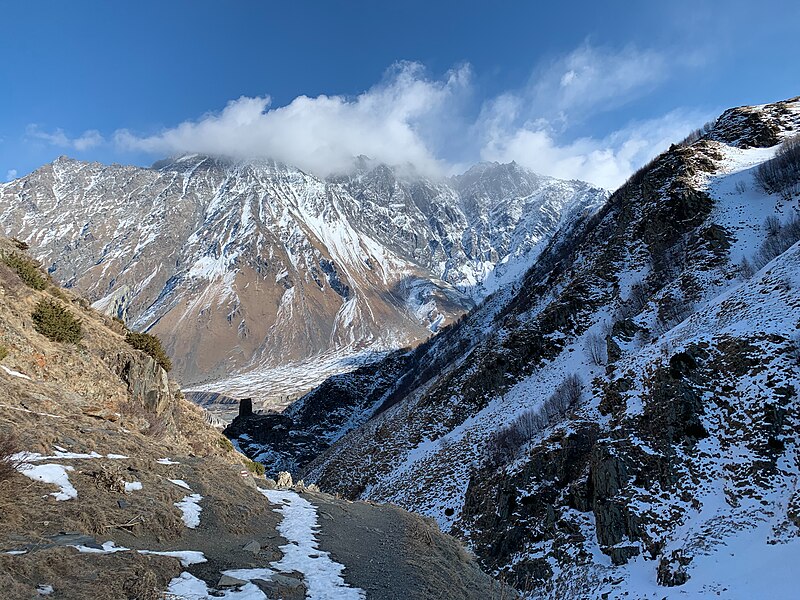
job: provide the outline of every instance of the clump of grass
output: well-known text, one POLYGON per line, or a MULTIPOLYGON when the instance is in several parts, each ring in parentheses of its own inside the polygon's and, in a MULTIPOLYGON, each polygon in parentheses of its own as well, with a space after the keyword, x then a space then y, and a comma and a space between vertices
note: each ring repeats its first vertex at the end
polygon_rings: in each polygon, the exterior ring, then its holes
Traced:
POLYGON ((77 344, 81 340, 83 335, 80 321, 73 316, 60 302, 49 299, 43 299, 37 305, 32 314, 34 329, 52 341, 56 342, 77 344))
POLYGON ((36 290, 43 290, 48 286, 49 281, 42 273, 37 262, 21 254, 14 252, 3 254, 2 261, 15 272, 25 284, 36 290))
POLYGON ((165 371, 169 372, 172 368, 171 360, 164 350, 161 342, 159 338, 153 335, 145 333, 128 332, 126 335, 126 342, 134 348, 144 352, 151 356, 165 371))
POLYGON ((217 443, 218 445, 223 451, 230 452, 234 450, 234 446, 229 439, 223 436, 219 436, 217 443))
POLYGON ((8 350, 6 346, 2 344, 0 344, 0 362, 8 356, 8 350))
POLYGON ((255 475, 264 477, 265 472, 265 468, 263 464, 247 459, 246 463, 246 467, 249 471, 255 475))

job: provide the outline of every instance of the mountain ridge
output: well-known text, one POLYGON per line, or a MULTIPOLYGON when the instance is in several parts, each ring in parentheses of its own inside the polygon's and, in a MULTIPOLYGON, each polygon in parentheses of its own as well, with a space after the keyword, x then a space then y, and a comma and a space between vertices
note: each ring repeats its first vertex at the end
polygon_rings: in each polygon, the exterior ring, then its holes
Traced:
MULTIPOLYGON (((326 181, 272 160, 237 163, 196 155, 154 164, 154 169, 100 165, 61 158, 22 179, 0 186, 0 220, 8 233, 26 239, 54 276, 88 295, 99 309, 127 318, 133 328, 153 331, 164 338, 183 383, 207 392, 238 393, 237 384, 201 385, 238 375, 255 394, 284 378, 283 372, 268 373, 296 363, 291 380, 303 381, 319 357, 329 356, 336 369, 344 368, 350 357, 375 355, 421 341, 470 308, 491 287, 518 276, 561 220, 592 209, 605 198, 605 192, 585 184, 535 176, 517 167, 493 165, 498 180, 495 206, 487 207, 486 190, 469 196, 473 206, 468 216, 458 191, 445 182, 411 177, 379 164, 354 176, 326 181), (258 384, 258 371, 264 369, 266 379, 258 384)), ((291 388, 284 387, 274 395, 284 397, 291 388)))

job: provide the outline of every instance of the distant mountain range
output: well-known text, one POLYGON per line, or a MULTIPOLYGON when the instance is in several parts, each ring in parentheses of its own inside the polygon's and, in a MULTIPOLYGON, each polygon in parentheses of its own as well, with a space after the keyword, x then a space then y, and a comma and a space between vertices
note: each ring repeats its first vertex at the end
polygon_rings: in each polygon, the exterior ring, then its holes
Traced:
POLYGON ((82 162, 63 157, 18 180, 0 186, 0 226, 6 234, 23 239, 56 279, 90 298, 97 308, 122 318, 134 329, 153 331, 163 339, 174 364, 176 376, 185 386, 283 403, 336 372, 351 369, 394 349, 420 342, 460 316, 493 291, 523 274, 559 226, 596 210, 607 199, 607 192, 580 181, 566 181, 540 176, 515 164, 482 163, 459 176, 437 181, 360 158, 355 173, 324 180, 289 166, 269 161, 238 163, 194 155, 159 162, 148 168, 82 162))

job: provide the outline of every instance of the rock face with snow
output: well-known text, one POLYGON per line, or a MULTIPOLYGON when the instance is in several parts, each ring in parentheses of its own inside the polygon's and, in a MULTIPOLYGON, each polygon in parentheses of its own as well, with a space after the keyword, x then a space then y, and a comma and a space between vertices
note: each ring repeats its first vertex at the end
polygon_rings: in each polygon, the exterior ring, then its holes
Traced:
POLYGON ((99 309, 125 318, 134 329, 150 330, 164 338, 179 378, 188 385, 227 379, 227 385, 203 387, 203 391, 286 398, 328 374, 350 368, 380 353, 422 340, 463 313, 501 283, 515 278, 536 256, 560 222, 596 208, 606 197, 605 192, 578 181, 566 182, 536 175, 516 165, 481 164, 459 177, 438 182, 363 161, 355 173, 326 181, 273 161, 232 164, 202 156, 187 156, 145 168, 88 163, 62 158, 21 179, 0 186, 0 224, 6 233, 26 240, 56 278, 89 297, 99 309))
MULTIPOLYGON (((316 432, 331 446, 298 473, 323 489, 349 497, 393 502, 436 519, 441 527, 467 540, 488 570, 504 574, 537 597, 681 597, 734 590, 734 597, 791 595, 789 566, 800 556, 797 436, 800 425, 800 227, 798 199, 763 193, 753 176, 758 165, 774 156, 779 143, 800 131, 800 98, 768 105, 727 110, 700 139, 674 146, 636 174, 599 211, 561 227, 533 266, 517 284, 503 287, 463 319, 414 351, 393 353, 385 362, 333 378, 292 406, 287 427, 316 432)), ((294 448, 252 442, 248 450, 252 456, 289 462, 294 448)))

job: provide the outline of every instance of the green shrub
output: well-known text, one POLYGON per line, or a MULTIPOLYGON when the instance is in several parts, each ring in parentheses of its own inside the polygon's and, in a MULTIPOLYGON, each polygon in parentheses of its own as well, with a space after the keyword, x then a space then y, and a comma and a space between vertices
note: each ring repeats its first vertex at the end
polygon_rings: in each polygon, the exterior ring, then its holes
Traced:
POLYGON ((247 469, 252 473, 259 476, 264 476, 265 472, 265 468, 263 464, 251 460, 247 460, 246 465, 247 469))
POLYGON ((218 444, 221 449, 227 452, 230 452, 234 450, 234 447, 230 440, 226 437, 222 436, 218 440, 218 444))
POLYGON ((6 346, 1 344, 0 345, 0 362, 8 356, 8 350, 6 346))
POLYGON ((165 371, 169 372, 172 368, 172 364, 170 359, 164 350, 161 342, 159 338, 153 335, 145 333, 128 332, 126 335, 126 342, 134 348, 144 352, 151 356, 165 371))
POLYGON ((48 280, 42 273, 37 262, 21 254, 15 253, 8 253, 3 256, 3 262, 16 272, 25 284, 36 290, 44 290, 48 284, 48 280))
POLYGON ((69 298, 63 290, 59 287, 55 286, 51 286, 48 290, 50 294, 59 299, 65 302, 70 302, 69 298))
POLYGON ((81 324, 60 302, 49 299, 43 299, 37 305, 32 314, 34 329, 54 342, 77 343, 82 339, 82 331, 81 324))

